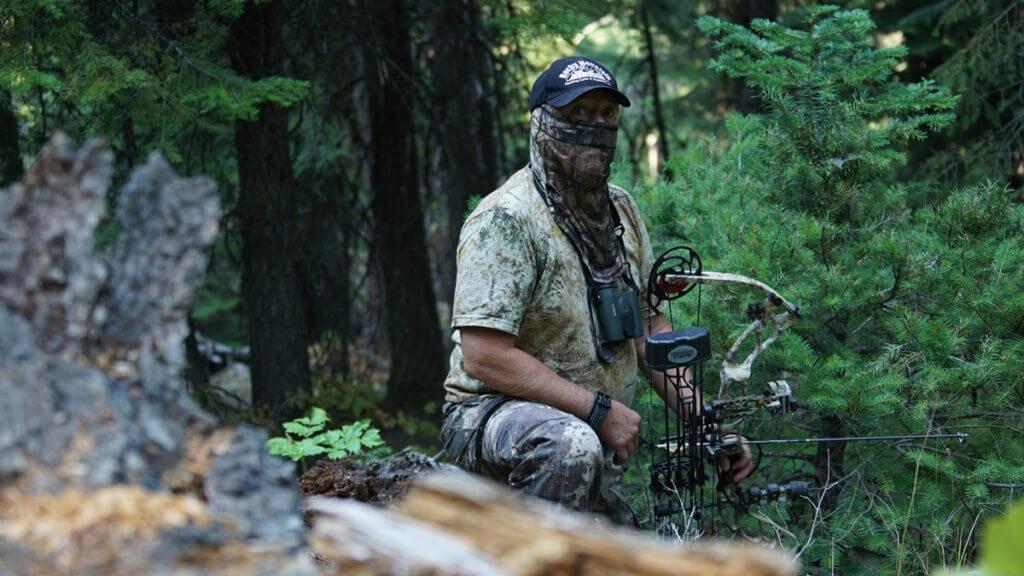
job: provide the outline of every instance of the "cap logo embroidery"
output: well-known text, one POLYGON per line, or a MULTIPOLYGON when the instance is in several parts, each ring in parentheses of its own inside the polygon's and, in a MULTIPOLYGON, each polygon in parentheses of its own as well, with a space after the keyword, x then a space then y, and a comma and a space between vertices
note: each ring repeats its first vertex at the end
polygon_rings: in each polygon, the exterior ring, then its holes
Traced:
POLYGON ((584 61, 570 63, 558 77, 563 79, 566 86, 589 80, 596 81, 607 85, 611 85, 611 75, 600 68, 592 62, 584 61))

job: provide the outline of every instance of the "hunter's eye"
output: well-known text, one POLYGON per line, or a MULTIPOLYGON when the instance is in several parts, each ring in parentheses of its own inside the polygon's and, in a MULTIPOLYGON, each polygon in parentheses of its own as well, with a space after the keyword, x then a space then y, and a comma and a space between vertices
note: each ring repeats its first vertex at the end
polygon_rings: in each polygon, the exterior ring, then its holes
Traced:
POLYGON ((573 106, 572 113, 573 117, 582 119, 586 119, 586 113, 585 109, 581 106, 573 106))

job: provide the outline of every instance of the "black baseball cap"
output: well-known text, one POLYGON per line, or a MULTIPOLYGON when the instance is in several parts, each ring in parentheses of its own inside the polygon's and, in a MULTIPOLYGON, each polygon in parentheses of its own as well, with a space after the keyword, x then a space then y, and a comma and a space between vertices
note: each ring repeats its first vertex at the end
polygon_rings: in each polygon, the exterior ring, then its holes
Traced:
POLYGON ((586 92, 596 89, 606 89, 611 91, 615 99, 623 106, 630 107, 630 101, 618 88, 614 77, 606 67, 589 58, 573 56, 560 59, 556 61, 536 79, 531 90, 530 103, 530 111, 544 104, 549 104, 556 107, 565 106, 586 92))

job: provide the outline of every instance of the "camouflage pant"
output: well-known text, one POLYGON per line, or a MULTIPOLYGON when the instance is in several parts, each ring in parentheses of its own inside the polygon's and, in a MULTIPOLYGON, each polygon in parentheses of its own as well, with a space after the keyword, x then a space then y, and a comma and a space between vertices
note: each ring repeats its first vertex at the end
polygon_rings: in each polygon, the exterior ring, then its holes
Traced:
POLYGON ((577 417, 549 406, 499 395, 482 395, 459 404, 445 404, 441 435, 449 455, 462 468, 495 479, 525 493, 578 510, 604 514, 618 524, 637 525, 631 507, 622 493, 620 482, 624 467, 613 463, 614 451, 603 447, 593 429, 577 417))

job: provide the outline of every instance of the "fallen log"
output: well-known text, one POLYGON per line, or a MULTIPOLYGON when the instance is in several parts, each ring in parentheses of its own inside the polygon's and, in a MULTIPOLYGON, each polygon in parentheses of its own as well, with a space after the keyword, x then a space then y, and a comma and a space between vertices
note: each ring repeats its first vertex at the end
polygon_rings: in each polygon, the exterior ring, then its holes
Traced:
POLYGON ((492 482, 465 473, 439 472, 417 481, 409 495, 395 509, 387 510, 357 502, 313 497, 308 507, 314 519, 310 547, 323 562, 321 573, 422 575, 473 574, 502 574, 524 576, 638 575, 643 576, 782 576, 796 573, 796 562, 788 553, 746 543, 704 540, 688 544, 660 541, 650 534, 604 525, 596 517, 567 510, 522 496, 492 482))

